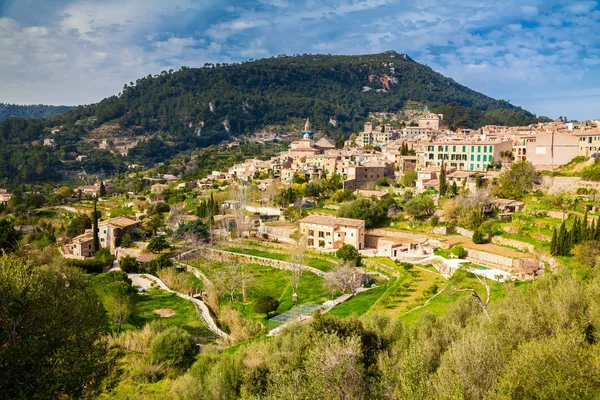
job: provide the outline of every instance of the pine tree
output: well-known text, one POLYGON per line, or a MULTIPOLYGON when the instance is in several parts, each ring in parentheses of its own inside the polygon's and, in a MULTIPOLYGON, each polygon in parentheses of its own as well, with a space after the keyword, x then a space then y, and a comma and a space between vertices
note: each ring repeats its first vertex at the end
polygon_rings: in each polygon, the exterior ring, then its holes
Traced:
POLYGON ((550 245, 550 252, 553 256, 557 255, 557 231, 556 227, 553 231, 553 233, 550 245))
POLYGON ((92 247, 94 252, 96 252, 100 249, 100 245, 98 233, 98 225, 97 204, 97 200, 95 197, 93 205, 93 214, 92 218, 93 222, 93 240, 92 247))
POLYGON ((439 190, 440 196, 444 196, 448 190, 448 186, 446 180, 445 164, 443 162, 440 169, 439 186, 439 190))

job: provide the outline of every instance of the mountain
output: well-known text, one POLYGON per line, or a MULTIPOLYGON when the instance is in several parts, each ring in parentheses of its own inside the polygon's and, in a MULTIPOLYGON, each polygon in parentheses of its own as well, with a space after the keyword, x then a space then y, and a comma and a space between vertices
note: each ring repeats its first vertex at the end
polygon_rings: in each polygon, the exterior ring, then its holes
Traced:
POLYGON ((0 103, 0 120, 2 120, 13 117, 30 118, 49 118, 75 108, 72 106, 68 106, 60 105, 62 106, 40 105, 21 105, 0 103))
POLYGON ((165 71, 126 84, 122 92, 91 105, 78 107, 46 120, 13 118, 0 122, 0 179, 12 182, 42 181, 55 178, 61 161, 72 161, 80 154, 88 156, 87 161, 63 163, 64 167, 79 171, 112 173, 122 171, 125 160, 148 166, 167 159, 179 152, 207 146, 229 138, 259 131, 270 125, 285 125, 300 118, 310 118, 313 126, 338 142, 361 129, 370 112, 399 112, 409 101, 428 105, 431 110, 444 113, 451 127, 476 128, 485 124, 522 125, 538 121, 534 114, 502 100, 496 100, 470 89, 411 59, 408 55, 389 51, 379 54, 348 56, 316 54, 308 55, 280 56, 237 64, 206 64, 201 68, 182 67, 179 71, 165 71), (90 137, 98 138, 98 132, 103 132, 106 139, 129 138, 134 145, 129 149, 127 159, 98 148, 98 142, 89 141, 90 137), (57 146, 43 149, 28 145, 37 140, 50 137, 50 131, 59 128, 60 132, 52 136, 57 146))

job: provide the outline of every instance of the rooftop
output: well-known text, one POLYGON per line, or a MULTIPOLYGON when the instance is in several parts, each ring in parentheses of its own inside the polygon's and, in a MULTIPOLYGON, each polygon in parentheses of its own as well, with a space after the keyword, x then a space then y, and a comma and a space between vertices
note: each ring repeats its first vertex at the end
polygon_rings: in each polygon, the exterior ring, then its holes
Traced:
POLYGON ((319 225, 330 226, 334 227, 338 225, 346 226, 350 226, 357 227, 364 226, 365 221, 364 220, 345 218, 337 217, 329 215, 317 214, 312 214, 299 221, 301 223, 314 224, 319 225))

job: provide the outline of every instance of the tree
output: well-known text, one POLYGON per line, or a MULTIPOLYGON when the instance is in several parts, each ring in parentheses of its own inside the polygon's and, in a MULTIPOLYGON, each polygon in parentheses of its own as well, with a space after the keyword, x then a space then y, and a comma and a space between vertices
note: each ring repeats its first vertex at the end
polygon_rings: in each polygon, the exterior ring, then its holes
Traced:
POLYGON ((190 236, 197 241, 202 242, 207 242, 209 238, 209 228, 207 224, 201 220, 197 220, 195 221, 187 222, 179 225, 173 237, 178 240, 185 239, 191 239, 190 236))
POLYGON ((401 179, 401 184, 405 187, 413 187, 415 186, 415 182, 419 176, 414 168, 409 168, 411 169, 406 170, 401 179))
POLYGON ((9 253, 14 251, 18 248, 18 243, 21 237, 21 233, 15 230, 13 225, 7 218, 2 218, 0 221, 0 252, 4 252, 9 253))
POLYGON ((576 260, 581 264, 589 267, 594 268, 600 260, 600 243, 597 241, 585 241, 574 246, 572 250, 571 250, 576 260))
POLYGON ((107 193, 107 191, 103 181, 100 182, 99 192, 99 196, 101 197, 105 197, 107 193))
POLYGON ((3 398, 85 398, 99 384, 106 372, 106 346, 101 340, 106 331, 106 317, 95 293, 86 287, 87 279, 80 270, 68 266, 54 267, 38 265, 13 255, 0 256, 0 343, 0 391, 3 398))
POLYGON ((148 250, 154 253, 159 252, 157 253, 161 253, 163 250, 170 249, 170 245, 167 241, 165 236, 161 235, 162 236, 156 236, 151 239, 147 247, 148 250))
POLYGON ((439 192, 440 196, 445 196, 448 190, 448 184, 447 186, 446 176, 445 165, 442 161, 442 164, 440 168, 439 185, 439 192))
POLYGON ((432 215, 435 209, 435 206, 432 198, 424 194, 420 194, 420 195, 413 198, 407 202, 404 206, 405 211, 409 214, 416 218, 428 215, 432 215))
POLYGON ((80 214, 73 217, 69 223, 66 234, 70 238, 77 236, 84 233, 86 229, 92 228, 92 220, 88 215, 84 214, 80 214))
POLYGON ((300 231, 298 230, 289 236, 296 242, 292 250, 291 257, 292 266, 291 267, 291 286, 294 303, 296 303, 298 299, 298 289, 300 281, 304 268, 307 240, 306 236, 302 235, 300 231))
POLYGON ((266 318, 268 318, 270 313, 276 311, 280 304, 278 300, 269 296, 265 296, 258 299, 254 307, 254 311, 258 313, 262 313, 266 314, 266 318))
POLYGON ((162 228, 164 226, 164 222, 163 217, 161 214, 153 214, 143 222, 146 229, 150 231, 152 235, 156 235, 158 230, 162 228))
POLYGON ((526 161, 518 161, 520 162, 513 163, 508 171, 501 173, 498 180, 500 184, 493 189, 494 194, 500 197, 510 199, 518 199, 524 196, 533 186, 538 179, 539 175, 534 166, 530 163, 526 161))
POLYGON ((104 274, 96 275, 92 283, 101 301, 103 306, 112 320, 117 326, 117 333, 119 333, 122 325, 130 316, 134 311, 138 296, 137 292, 133 286, 131 281, 124 272, 118 272, 115 271, 104 274))
POLYGON ((193 360, 194 355, 196 352, 196 344, 194 338, 186 331, 179 327, 170 327, 159 334, 151 343, 150 353, 153 360, 157 362, 166 362, 173 366, 181 366, 186 364, 193 360))
POLYGON ((97 204, 97 200, 98 199, 94 198, 93 205, 93 212, 92 219, 93 223, 92 227, 93 231, 93 235, 92 250, 95 252, 99 250, 100 249, 100 245, 98 227, 98 219, 97 204))
POLYGON ((325 284, 329 291, 333 294, 337 292, 346 293, 355 289, 361 285, 361 283, 357 278, 357 270, 354 264, 345 262, 333 268, 325 277, 325 284))
POLYGON ((123 257, 119 260, 119 268, 123 271, 127 273, 138 273, 140 265, 136 258, 128 255, 123 257))
POLYGON ((111 251, 107 248, 103 248, 94 253, 94 258, 99 261, 106 267, 111 266, 116 258, 109 252, 111 251))
POLYGON ((449 281, 448 288, 454 292, 469 292, 478 304, 489 321, 490 317, 488 313, 488 306, 490 302, 492 293, 486 277, 481 277, 475 274, 472 274, 483 287, 486 293, 485 298, 481 297, 474 288, 464 286, 464 281, 469 273, 465 268, 462 267, 454 272, 449 281))
POLYGON ((359 266, 361 261, 361 256, 357 249, 353 246, 349 244, 343 244, 336 252, 337 259, 338 258, 355 266, 359 266))
POLYGON ((457 257, 458 258, 462 258, 464 257, 466 253, 464 247, 460 245, 454 245, 451 250, 451 253, 457 257))
POLYGON ((486 239, 484 236, 484 235, 480 229, 476 229, 473 234, 472 241, 476 244, 482 244, 486 243, 486 239))
POLYGON ((337 212, 337 217, 342 217, 356 219, 361 219, 365 221, 365 225, 367 228, 375 225, 383 220, 387 217, 387 207, 384 208, 385 200, 380 202, 369 199, 360 198, 350 203, 342 204, 337 212))
POLYGON ((73 195, 73 191, 70 187, 66 186, 61 186, 60 188, 56 190, 56 195, 58 199, 62 200, 69 197, 73 195))

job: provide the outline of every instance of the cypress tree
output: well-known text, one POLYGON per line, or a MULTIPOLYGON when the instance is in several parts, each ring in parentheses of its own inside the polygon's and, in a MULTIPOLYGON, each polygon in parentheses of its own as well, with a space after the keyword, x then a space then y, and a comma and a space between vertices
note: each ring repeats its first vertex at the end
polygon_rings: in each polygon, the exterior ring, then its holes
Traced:
POLYGON ((580 239, 580 235, 581 231, 580 226, 580 222, 578 217, 574 218, 573 226, 570 232, 570 243, 575 244, 579 243, 580 239))
POLYGON ((550 245, 550 251, 551 255, 557 255, 557 231, 556 227, 553 231, 553 233, 550 245))
POLYGON ((457 181, 453 181, 453 185, 451 187, 451 192, 453 196, 459 195, 458 194, 458 188, 456 182, 457 181))
POLYGON ((594 240, 600 240, 600 220, 596 219, 596 226, 594 232, 594 240))
POLYGON ((448 187, 446 180, 445 165, 442 161, 442 164, 440 169, 439 186, 439 190, 440 196, 444 196, 447 193, 448 187))
POLYGON ((93 222, 93 240, 92 247, 94 252, 96 252, 100 249, 100 245, 98 233, 98 226, 97 205, 97 200, 98 199, 94 198, 93 207, 93 214, 92 218, 93 222))
POLYGON ((107 193, 106 190, 106 188, 103 182, 104 181, 101 181, 99 189, 99 196, 101 197, 105 197, 107 193))

